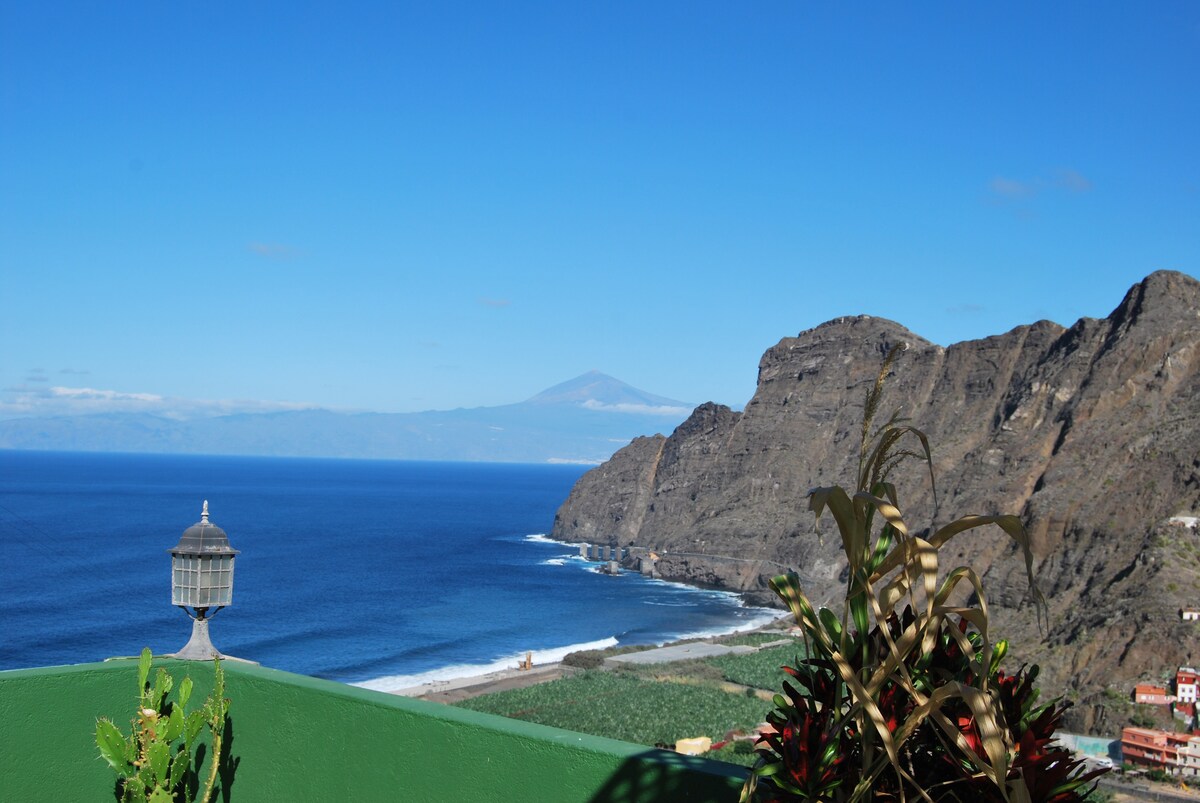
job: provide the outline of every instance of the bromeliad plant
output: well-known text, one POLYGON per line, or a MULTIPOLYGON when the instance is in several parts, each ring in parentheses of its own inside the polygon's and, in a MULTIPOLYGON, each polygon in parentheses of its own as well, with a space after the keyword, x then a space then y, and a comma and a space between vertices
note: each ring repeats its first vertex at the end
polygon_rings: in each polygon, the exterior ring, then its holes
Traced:
POLYGON ((979 577, 970 567, 956 567, 939 583, 938 549, 959 533, 989 525, 997 526, 1019 545, 1040 618, 1046 604, 1034 581, 1031 549, 1024 527, 1016 516, 967 516, 916 536, 904 521, 889 473, 908 457, 924 459, 933 482, 931 454, 926 434, 893 417, 873 431, 872 425, 897 348, 889 353, 866 402, 854 492, 835 486, 810 490, 810 507, 818 518, 828 509, 836 521, 849 567, 843 611, 814 610, 794 573, 775 577, 770 586, 789 607, 806 638, 808 658, 784 669, 796 683, 786 681, 768 718, 776 731, 758 740, 759 760, 743 788, 742 801, 993 801, 1007 803, 1066 803, 1083 800, 1100 770, 1082 774, 1082 765, 1051 740, 1067 706, 1058 701, 1037 705, 1036 666, 1008 675, 999 668, 1008 643, 990 638, 987 607, 979 577), (965 582, 973 591, 974 604, 955 604, 965 582), (920 451, 901 447, 901 442, 918 442, 920 451))
POLYGON ((138 666, 139 703, 129 736, 125 736, 110 719, 101 718, 97 721, 96 742, 100 755, 117 773, 117 799, 123 803, 172 803, 179 800, 209 802, 217 779, 225 723, 231 701, 224 696, 224 678, 219 659, 214 659, 214 684, 212 693, 199 708, 190 712, 186 710, 192 691, 191 677, 185 677, 180 683, 176 701, 167 701, 175 681, 165 669, 159 666, 152 684, 149 677, 153 657, 148 647, 142 651, 138 666), (208 775, 202 790, 196 775, 198 761, 192 761, 198 737, 206 726, 211 734, 211 757, 208 775))

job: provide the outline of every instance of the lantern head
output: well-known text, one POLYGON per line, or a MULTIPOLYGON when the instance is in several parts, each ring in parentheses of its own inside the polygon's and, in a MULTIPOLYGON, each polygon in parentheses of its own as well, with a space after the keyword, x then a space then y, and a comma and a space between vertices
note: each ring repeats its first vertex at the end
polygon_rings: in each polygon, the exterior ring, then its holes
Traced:
POLYGON ((232 601, 234 557, 240 552, 231 547, 225 531, 209 521, 208 503, 205 499, 202 509, 201 520, 185 530, 178 544, 169 551, 172 557, 172 605, 195 608, 202 619, 208 608, 228 607, 232 601))

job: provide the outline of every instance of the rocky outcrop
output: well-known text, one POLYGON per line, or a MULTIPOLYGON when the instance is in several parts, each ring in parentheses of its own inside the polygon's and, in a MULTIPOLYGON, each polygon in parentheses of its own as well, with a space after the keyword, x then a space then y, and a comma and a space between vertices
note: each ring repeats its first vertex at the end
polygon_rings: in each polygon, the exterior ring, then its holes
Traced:
MULTIPOLYGON (((1000 532, 972 532, 943 551, 943 566, 969 564, 982 573, 996 624, 1013 637, 1018 658, 1040 661, 1050 687, 1070 691, 1085 702, 1109 685, 1156 677, 1179 663, 1200 661, 1196 627, 1180 622, 1178 610, 1200 603, 1200 531, 1168 519, 1200 510, 1200 283, 1182 274, 1159 271, 1134 287, 1107 319, 1082 319, 1067 329, 1046 320, 989 338, 941 348, 890 321, 862 316, 836 319, 769 348, 760 362, 757 392, 742 414, 717 405, 704 404, 668 438, 639 439, 580 480, 556 518, 553 535, 564 540, 653 547, 665 554, 659 570, 677 579, 756 593, 782 565, 799 571, 814 599, 833 600, 842 592, 840 542, 829 519, 816 523, 807 509, 806 491, 817 485, 852 484, 865 394, 889 348, 906 342, 887 386, 881 413, 895 411, 928 434, 933 448, 939 522, 968 513, 1019 512, 1033 537, 1038 581, 1050 600, 1051 628, 1041 633, 1028 604, 1023 565, 1000 532)), ((931 524, 936 511, 928 476, 914 461, 896 477, 905 518, 915 530, 931 524)))

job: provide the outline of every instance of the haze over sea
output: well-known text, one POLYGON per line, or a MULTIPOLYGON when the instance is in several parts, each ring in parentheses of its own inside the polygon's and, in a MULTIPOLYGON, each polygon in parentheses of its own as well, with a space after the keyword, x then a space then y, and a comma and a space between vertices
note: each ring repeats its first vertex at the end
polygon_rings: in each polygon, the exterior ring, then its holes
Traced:
POLYGON ((221 652, 289 671, 387 689, 512 666, 530 650, 536 663, 554 660, 572 650, 616 644, 650 643, 751 627, 774 618, 770 611, 743 606, 735 595, 646 579, 632 572, 609 578, 578 558, 578 549, 546 539, 556 509, 585 468, 574 466, 0 451, 0 526, 7 554, 0 564, 0 669, 84 662, 137 653, 147 645, 157 654, 179 650, 191 633, 188 617, 170 605, 169 555, 184 529, 198 520, 203 499, 237 550, 233 605, 217 614, 210 632, 221 652))

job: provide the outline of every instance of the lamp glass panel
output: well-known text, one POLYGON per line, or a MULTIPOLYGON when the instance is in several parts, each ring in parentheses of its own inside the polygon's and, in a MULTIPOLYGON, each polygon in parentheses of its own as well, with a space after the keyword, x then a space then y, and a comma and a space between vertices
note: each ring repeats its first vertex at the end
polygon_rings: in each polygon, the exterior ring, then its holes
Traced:
POLYGON ((193 606, 199 605, 198 584, 198 561, 196 556, 173 556, 173 588, 172 601, 174 605, 193 606))
POLYGON ((233 555, 207 556, 185 555, 173 557, 173 604, 192 607, 228 606, 231 602, 232 594, 233 555))

